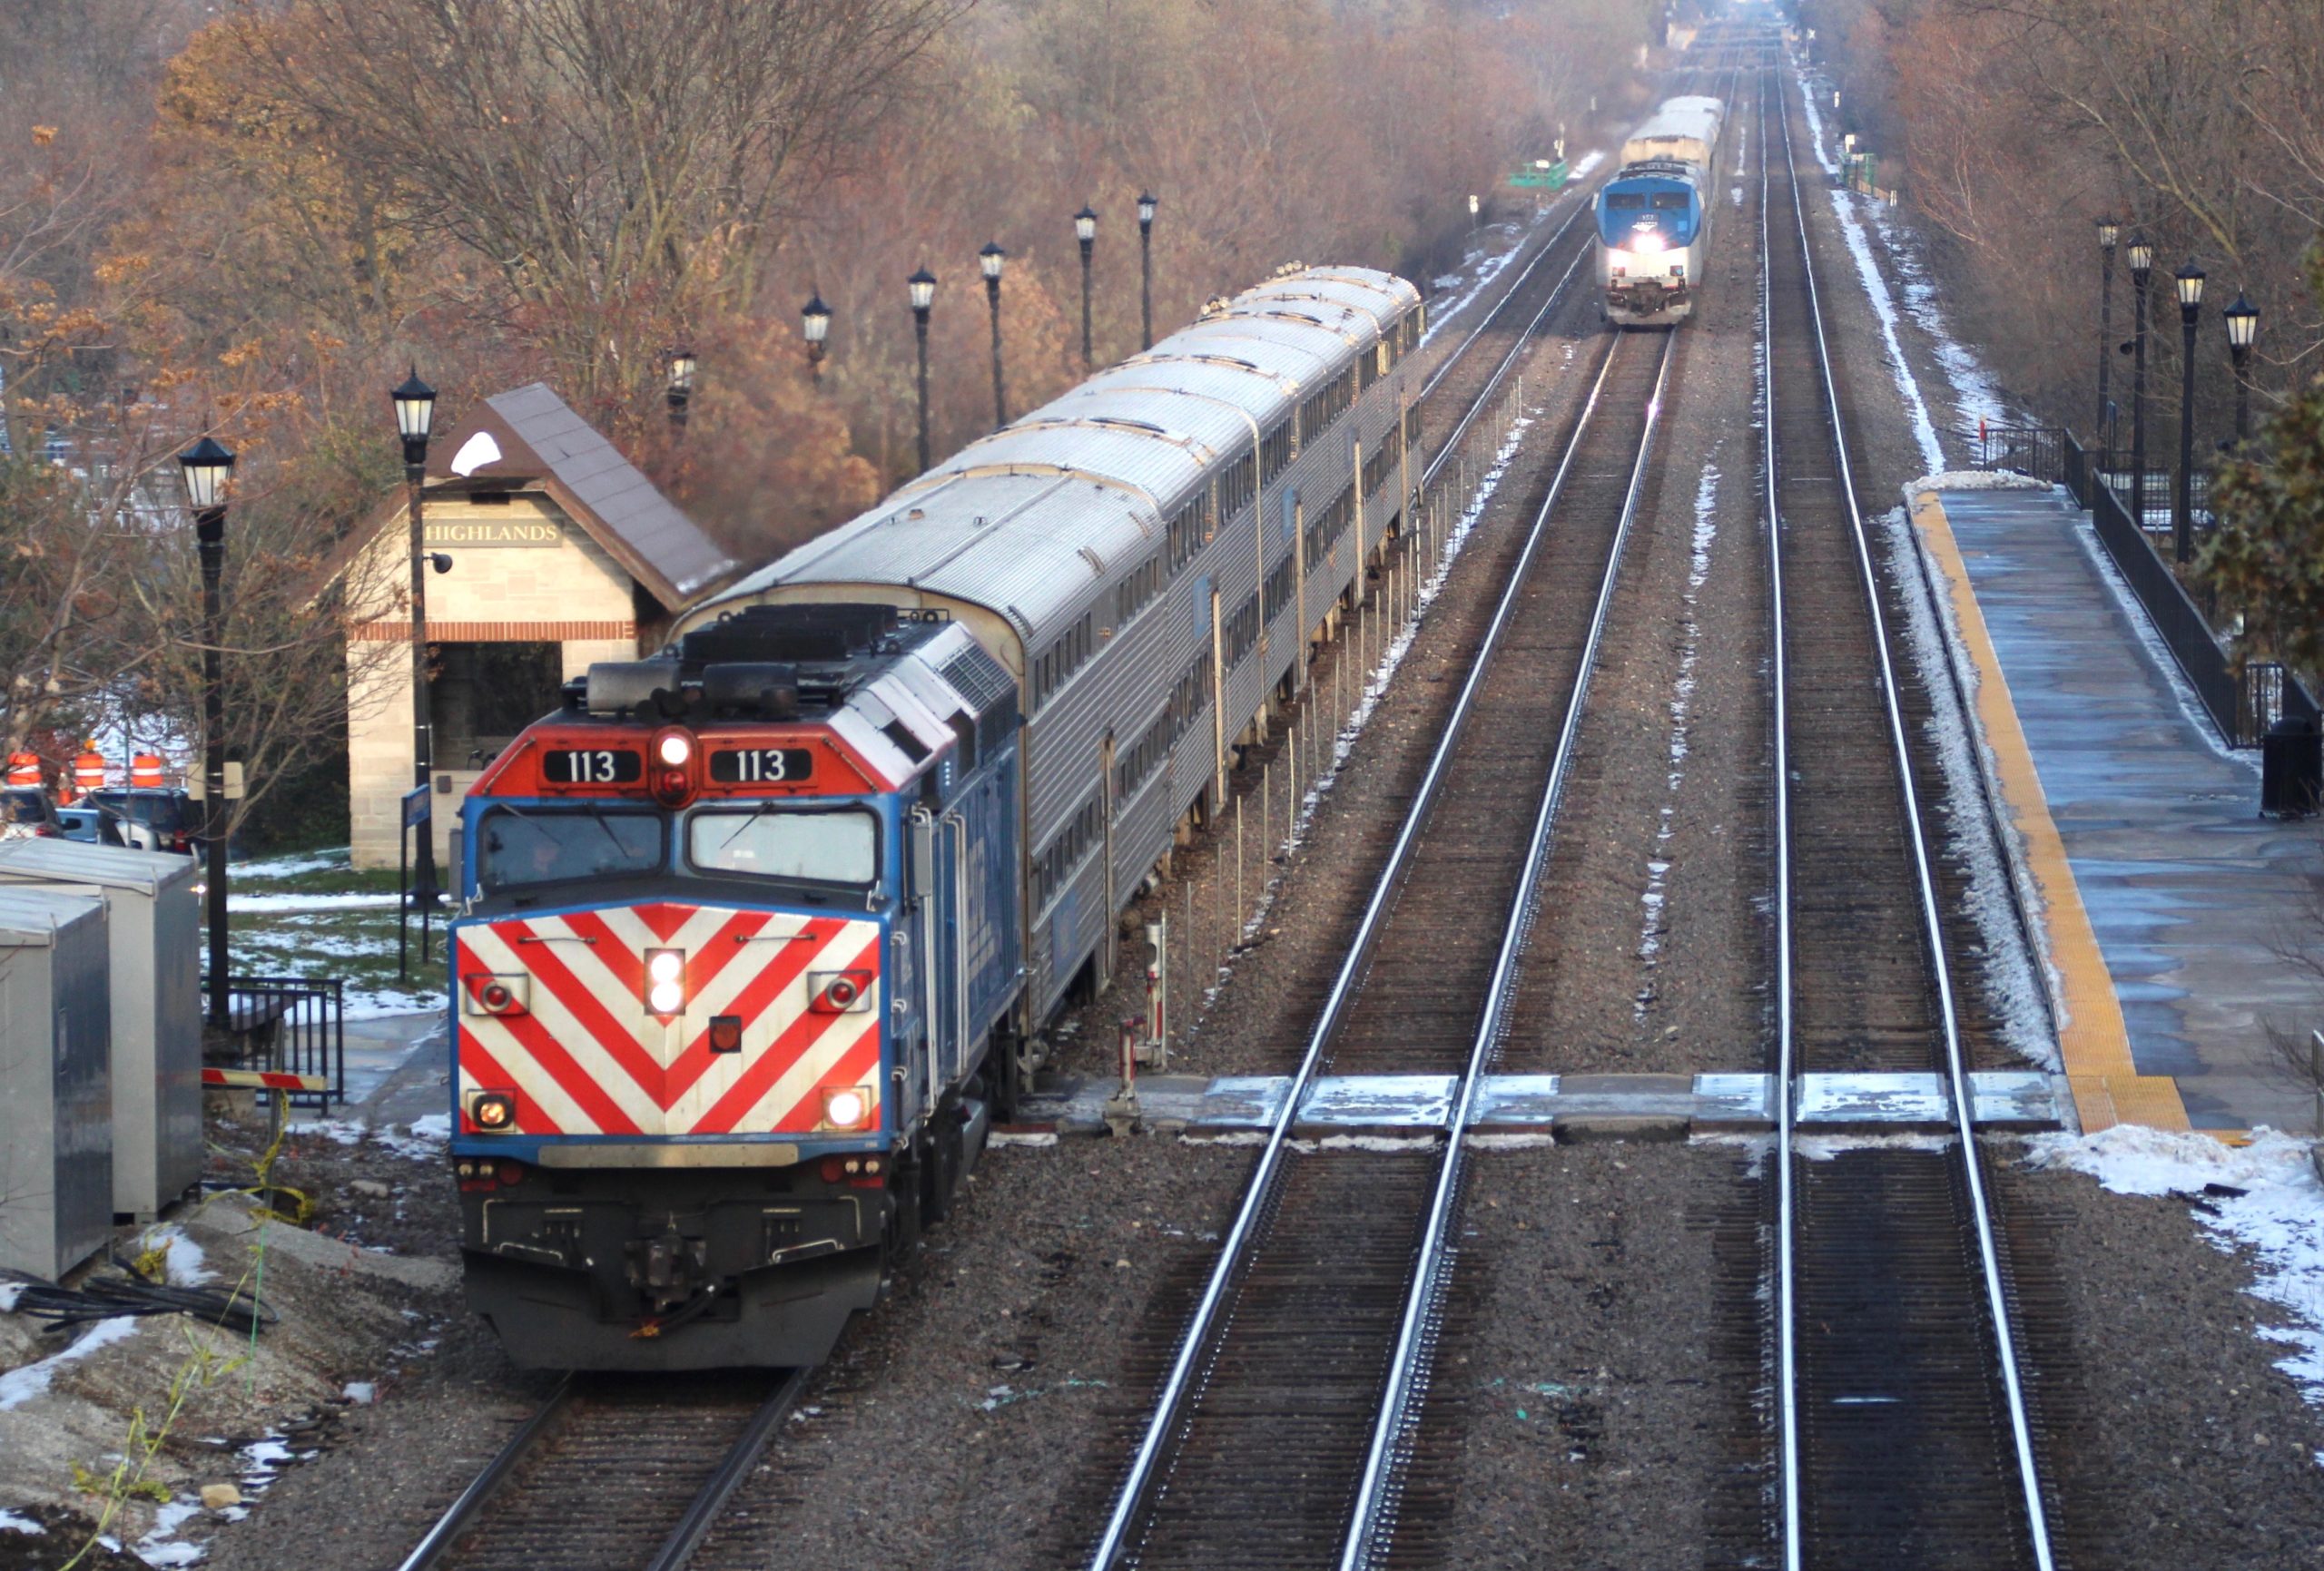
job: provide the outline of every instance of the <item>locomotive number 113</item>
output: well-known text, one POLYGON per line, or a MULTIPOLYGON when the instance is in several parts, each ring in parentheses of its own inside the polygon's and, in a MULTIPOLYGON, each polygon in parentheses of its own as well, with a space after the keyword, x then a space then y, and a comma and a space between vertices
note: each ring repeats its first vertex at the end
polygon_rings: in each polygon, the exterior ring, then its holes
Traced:
POLYGON ((803 748, 763 748, 712 751, 710 761, 711 780, 723 783, 804 783, 812 777, 813 761, 812 751, 803 748))

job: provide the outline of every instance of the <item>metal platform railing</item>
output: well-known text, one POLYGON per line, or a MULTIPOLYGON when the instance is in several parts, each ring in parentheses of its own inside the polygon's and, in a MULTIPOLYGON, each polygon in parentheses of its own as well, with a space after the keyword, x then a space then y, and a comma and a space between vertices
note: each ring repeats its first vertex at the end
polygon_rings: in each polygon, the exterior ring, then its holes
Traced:
MULTIPOLYGON (((240 1045, 236 1066, 276 1070, 328 1079, 327 1091, 288 1093, 290 1103, 323 1109, 346 1098, 344 978, 229 977, 225 983, 227 1031, 240 1045)), ((212 980, 206 975, 202 981, 205 1004, 211 998, 212 980)))

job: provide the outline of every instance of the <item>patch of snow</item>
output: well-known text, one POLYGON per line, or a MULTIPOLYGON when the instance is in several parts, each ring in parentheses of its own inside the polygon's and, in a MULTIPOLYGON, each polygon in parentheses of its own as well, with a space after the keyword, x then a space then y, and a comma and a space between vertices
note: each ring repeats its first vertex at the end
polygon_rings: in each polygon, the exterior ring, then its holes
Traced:
POLYGON ((163 1250, 166 1279, 171 1285, 184 1287, 197 1286, 216 1280, 216 1273, 207 1269, 205 1252, 179 1225, 172 1223, 155 1229, 148 1234, 145 1242, 149 1248, 157 1247, 163 1250))
POLYGON ((1901 1133, 1883 1134, 1806 1134, 1794 1135, 1792 1145, 1793 1153, 1808 1161, 1831 1161, 1848 1152, 1875 1149, 1939 1153, 1952 1149, 1955 1142, 1950 1134, 1918 1133, 1901 1133))
POLYGON ((377 1389, 375 1382, 355 1381, 345 1384, 342 1394, 348 1400, 359 1406, 369 1406, 376 1400, 377 1389))
MULTIPOLYGON (((1857 216, 1860 199, 1845 190, 1826 191, 1867 300, 1875 311, 1886 348, 1886 360, 1905 404, 1926 466, 1932 471, 1943 469, 1945 460, 1928 408, 1912 375, 1897 336, 1898 308, 1877 266, 1857 216)), ((1810 128, 1811 146, 1828 174, 1838 171, 1824 152, 1822 122, 1813 95, 1803 80, 1797 80, 1810 128)))
POLYGON ((411 1160, 431 1161, 442 1156, 450 1134, 450 1114, 425 1115, 405 1126, 403 1134, 397 1134, 392 1124, 372 1131, 372 1139, 396 1154, 411 1160))
POLYGON ((136 1333, 140 1321, 134 1316, 116 1316, 94 1321, 74 1343, 45 1358, 0 1374, 0 1411, 11 1411, 47 1390, 55 1373, 64 1367, 84 1359, 136 1333))
POLYGON ((2248 1146, 2236 1149, 2207 1135, 2121 1124, 2093 1135, 2043 1134, 2027 1138, 2028 1162, 2035 1167, 2063 1167, 2090 1174, 2112 1192, 2151 1195, 2202 1192, 2206 1184, 2221 1184, 2245 1193, 2208 1194, 2194 1217, 2212 1244, 2230 1255, 2248 1249, 2255 1270, 2250 1293, 2283 1311, 2283 1324, 2254 1327, 2254 1335, 2293 1350, 2277 1364, 2296 1381, 2309 1405, 2324 1408, 2324 1185, 2319 1183, 2307 1142, 2261 1127, 2248 1146))
POLYGON ((0 1313, 13 1313, 25 1290, 25 1284, 18 1282, 0 1282, 0 1313))
POLYGON ((38 1521, 5 1509, 0 1509, 0 1532, 10 1532, 34 1536, 44 1536, 47 1529, 38 1521))
POLYGON ((247 895, 231 889, 230 879, 229 911, 234 914, 260 914, 381 908, 394 908, 402 898, 397 894, 347 892, 282 893, 247 895))
POLYGON ((368 1133, 367 1127, 358 1122, 323 1117, 307 1118, 293 1117, 286 1122, 285 1128, 293 1134, 315 1135, 330 1139, 341 1146, 353 1146, 360 1144, 368 1133))
POLYGON ((310 872, 350 868, 350 848, 341 847, 303 855, 297 855, 235 864, 230 868, 230 885, 247 879, 265 880, 290 877, 310 872))
POLYGON ((158 1507, 152 1528, 132 1548, 131 1552, 151 1567, 189 1566, 203 1559, 205 1546, 179 1540, 176 1536, 187 1522, 201 1516, 202 1509, 198 1500, 171 1500, 158 1507))
POLYGON ((2003 470, 1949 470, 1923 476, 1909 483, 1903 488, 1908 505, 1914 500, 1916 493, 1928 490, 1955 490, 1965 491, 2020 489, 2044 490, 2053 489, 2050 484, 2022 474, 2003 470))

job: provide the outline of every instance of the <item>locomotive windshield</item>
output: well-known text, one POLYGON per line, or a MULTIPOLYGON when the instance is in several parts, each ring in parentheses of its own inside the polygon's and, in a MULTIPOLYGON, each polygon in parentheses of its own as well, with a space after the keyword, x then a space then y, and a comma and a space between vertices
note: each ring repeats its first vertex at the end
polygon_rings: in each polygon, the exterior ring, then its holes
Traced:
POLYGON ((560 881, 655 872, 665 862, 662 822, 658 814, 597 808, 537 808, 522 810, 503 808, 487 815, 481 824, 478 857, 478 880, 487 891, 560 881))
POLYGON ((806 810, 770 803, 752 810, 698 810, 688 822, 687 858, 696 869, 869 888, 878 879, 878 838, 876 815, 863 809, 806 810))

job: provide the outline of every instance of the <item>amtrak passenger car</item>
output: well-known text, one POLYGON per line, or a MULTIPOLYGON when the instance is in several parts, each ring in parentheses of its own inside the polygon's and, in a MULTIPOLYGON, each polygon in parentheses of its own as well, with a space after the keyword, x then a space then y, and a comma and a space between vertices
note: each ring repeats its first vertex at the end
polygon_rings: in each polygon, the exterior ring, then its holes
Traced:
POLYGON ((1419 478, 1407 358, 1422 339, 1422 303, 1410 283, 1367 269, 1293 268, 952 457, 858 517, 688 609, 658 658, 597 664, 490 764, 464 805, 463 907, 451 936, 455 1137, 468 1295, 523 1366, 675 1369, 813 1363, 877 1292, 889 1257, 946 1209, 996 1113, 1005 1114, 1041 1061, 1043 1027, 1068 996, 1105 985, 1121 914, 1188 821, 1214 813, 1234 751, 1303 681, 1310 645, 1354 594, 1419 478))
POLYGON ((1669 100, 1624 142, 1621 169, 1601 188, 1597 202, 1600 279, 1603 318, 1620 324, 1645 326, 1673 325, 1689 316, 1703 280, 1710 209, 1711 167, 1718 143, 1724 108, 1718 98, 1692 94, 1669 100))

